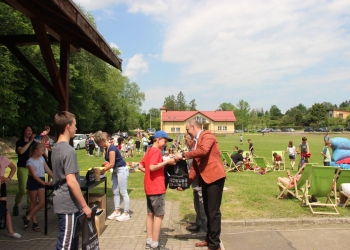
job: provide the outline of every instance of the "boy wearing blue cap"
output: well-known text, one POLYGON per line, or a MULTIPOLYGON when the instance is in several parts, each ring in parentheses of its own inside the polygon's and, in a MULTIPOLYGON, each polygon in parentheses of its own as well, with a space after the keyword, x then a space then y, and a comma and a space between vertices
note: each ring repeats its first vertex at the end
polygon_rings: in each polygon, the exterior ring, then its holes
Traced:
POLYGON ((165 147, 167 142, 173 141, 168 136, 166 132, 160 130, 155 133, 152 147, 148 149, 139 166, 139 169, 145 173, 144 180, 144 186, 147 202, 147 209, 146 228, 147 234, 146 249, 157 250, 164 250, 168 249, 158 243, 161 227, 161 226, 165 211, 165 195, 166 191, 165 187, 164 166, 169 165, 175 165, 176 162, 174 158, 170 158, 164 162, 162 158, 161 149, 165 147))

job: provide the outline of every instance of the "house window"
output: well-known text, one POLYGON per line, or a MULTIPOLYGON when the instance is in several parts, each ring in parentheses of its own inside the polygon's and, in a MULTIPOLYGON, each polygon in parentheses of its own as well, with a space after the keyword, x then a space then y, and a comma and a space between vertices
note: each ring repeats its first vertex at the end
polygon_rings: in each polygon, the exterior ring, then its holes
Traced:
POLYGON ((199 121, 197 122, 201 124, 206 123, 206 119, 204 117, 198 116, 197 115, 196 120, 199 121))
POLYGON ((332 113, 329 113, 329 117, 332 117, 332 113))
POLYGON ((218 126, 218 130, 221 131, 222 130, 222 126, 218 126))
POLYGON ((223 130, 227 131, 227 126, 223 126, 223 130))
POLYGON ((173 133, 175 132, 175 128, 173 126, 171 129, 172 134, 173 133))
POLYGON ((176 129, 177 130, 175 131, 179 133, 180 132, 180 128, 178 126, 176 129))
POLYGON ((343 114, 339 114, 339 117, 342 118, 343 118, 343 114))

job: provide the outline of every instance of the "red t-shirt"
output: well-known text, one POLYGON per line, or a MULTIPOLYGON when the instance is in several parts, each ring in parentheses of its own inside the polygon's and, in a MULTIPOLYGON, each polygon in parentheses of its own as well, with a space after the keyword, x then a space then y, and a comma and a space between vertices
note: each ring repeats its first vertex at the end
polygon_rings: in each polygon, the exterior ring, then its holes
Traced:
POLYGON ((275 157, 275 161, 282 161, 282 157, 280 155, 276 155, 275 157))
POLYGON ((163 162, 163 161, 160 149, 153 147, 152 147, 147 150, 147 152, 141 161, 140 164, 144 166, 145 168, 144 183, 144 187, 146 195, 154 195, 167 193, 166 192, 165 186, 164 167, 152 172, 150 170, 150 165, 156 165, 161 162, 163 162))

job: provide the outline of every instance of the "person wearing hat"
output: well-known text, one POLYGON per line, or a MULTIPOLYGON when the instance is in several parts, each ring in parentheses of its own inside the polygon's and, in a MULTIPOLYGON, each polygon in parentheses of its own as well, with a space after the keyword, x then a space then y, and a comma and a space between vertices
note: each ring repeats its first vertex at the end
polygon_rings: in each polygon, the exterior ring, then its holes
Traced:
POLYGON ((205 240, 195 244, 196 247, 207 247, 212 250, 220 250, 221 214, 220 208, 222 200, 222 196, 226 175, 220 156, 220 151, 218 143, 214 135, 209 130, 202 130, 201 123, 200 125, 196 119, 190 119, 186 124, 186 130, 196 142, 192 151, 188 152, 179 153, 175 155, 175 159, 194 159, 190 169, 189 178, 191 184, 196 175, 198 178, 198 185, 202 187, 203 202, 208 223, 207 224, 208 226, 205 240))
POLYGON ((146 249, 157 250, 166 250, 167 248, 159 244, 159 238, 162 222, 165 212, 165 196, 166 190, 165 186, 164 167, 167 165, 174 165, 177 163, 173 157, 163 161, 161 150, 165 147, 167 143, 173 141, 168 136, 166 132, 160 130, 154 134, 152 142, 153 142, 152 147, 148 148, 146 153, 139 165, 139 169, 145 173, 144 178, 144 189, 146 194, 147 206, 146 229, 147 234, 146 245, 146 249))
POLYGON ((302 142, 299 144, 298 149, 296 152, 299 154, 300 152, 301 159, 298 166, 298 171, 302 165, 302 161, 305 161, 303 162, 308 163, 308 158, 310 157, 305 157, 311 154, 310 153, 309 144, 307 143, 307 139, 306 137, 302 137, 302 142))

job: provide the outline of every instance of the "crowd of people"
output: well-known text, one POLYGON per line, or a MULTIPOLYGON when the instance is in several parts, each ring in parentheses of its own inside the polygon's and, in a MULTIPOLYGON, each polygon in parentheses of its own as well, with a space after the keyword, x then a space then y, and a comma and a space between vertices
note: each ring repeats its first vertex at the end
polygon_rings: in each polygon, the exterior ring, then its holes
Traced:
MULTIPOLYGON (((86 141, 86 151, 87 155, 103 155, 104 161, 102 165, 101 174, 112 170, 112 186, 114 206, 114 211, 106 218, 121 222, 131 219, 130 213, 130 200, 128 192, 128 183, 129 171, 125 158, 129 157, 140 156, 143 151, 143 157, 139 164, 139 169, 144 172, 144 187, 147 205, 146 226, 147 231, 146 248, 153 250, 162 250, 167 249, 159 244, 160 229, 165 212, 166 174, 164 166, 175 166, 179 160, 186 160, 188 165, 189 180, 192 185, 194 206, 196 213, 196 220, 194 224, 186 228, 191 231, 198 231, 207 233, 204 241, 196 243, 196 247, 206 246, 210 249, 220 249, 221 214, 220 208, 226 175, 220 156, 220 151, 216 138, 210 131, 202 130, 200 124, 193 118, 186 123, 186 133, 184 137, 184 144, 178 139, 173 140, 163 131, 157 131, 151 138, 139 132, 134 140, 133 136, 111 138, 107 133, 100 131, 89 135, 86 141), (125 206, 121 209, 121 196, 125 206), (166 144, 172 142, 170 146, 166 144)), ((18 156, 17 167, 4 156, 0 156, 0 178, 1 182, 0 205, 6 208, 6 219, 7 237, 20 238, 20 234, 13 231, 10 214, 7 208, 6 195, 6 185, 17 172, 18 184, 18 190, 12 212, 14 216, 19 216, 19 205, 23 197, 27 196, 26 214, 22 216, 23 228, 28 229, 30 224, 35 233, 41 230, 36 215, 39 210, 44 206, 45 198, 45 186, 54 184, 54 196, 53 200, 54 210, 58 217, 59 227, 56 249, 65 249, 68 243, 71 249, 77 249, 79 239, 72 234, 72 222, 81 210, 90 218, 91 211, 82 194, 79 187, 80 175, 75 151, 69 143, 76 133, 76 122, 74 114, 65 111, 55 114, 54 123, 58 137, 55 146, 51 148, 49 140, 50 127, 46 126, 40 136, 33 133, 32 127, 28 125, 24 127, 20 138, 16 143, 16 152, 18 156), (6 166, 11 169, 8 177, 4 176, 6 166), (52 180, 45 180, 45 172, 52 180)), ((308 160, 311 154, 307 138, 303 137, 297 149, 290 140, 285 151, 290 159, 291 170, 294 170, 297 155, 300 154, 299 168, 308 160)), ((248 139, 248 152, 243 156, 243 150, 235 146, 230 156, 236 166, 244 166, 247 170, 251 169, 252 157, 256 157, 252 140, 248 139)), ((321 153, 323 157, 325 166, 329 166, 331 141, 327 132, 324 138, 325 145, 321 153)), ((293 176, 288 169, 286 177, 279 177, 277 181, 289 186, 299 180, 301 175, 293 176)), ((282 156, 274 151, 273 156, 276 171, 281 169, 282 156)), ((239 141, 242 145, 242 136, 239 141)))

